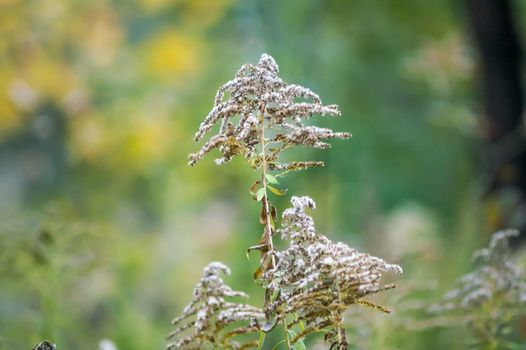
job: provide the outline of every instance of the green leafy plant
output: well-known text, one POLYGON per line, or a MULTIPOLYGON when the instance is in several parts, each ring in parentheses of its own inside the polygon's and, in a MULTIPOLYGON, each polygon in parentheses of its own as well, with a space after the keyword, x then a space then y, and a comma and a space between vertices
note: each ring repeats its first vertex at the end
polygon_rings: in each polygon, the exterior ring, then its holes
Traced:
MULTIPOLYGON (((0 285, 4 286, 9 285, 14 293, 3 290, 2 297, 4 302, 12 304, 13 308, 0 313, 0 326, 9 325, 4 321, 18 318, 25 320, 23 325, 33 334, 28 340, 47 339, 60 345, 66 337, 64 330, 67 324, 74 324, 91 317, 91 310, 82 302, 93 303, 102 297, 95 292, 98 287, 90 282, 100 277, 101 266, 109 266, 113 261, 111 248, 115 238, 114 232, 106 226, 79 220, 61 213, 62 208, 57 206, 49 206, 37 214, 28 214, 2 225, 0 232, 0 285), (78 284, 78 276, 82 276, 84 283, 78 284)), ((79 333, 70 332, 70 336, 81 337, 83 332, 79 329, 79 333)), ((9 332, 13 328, 2 328, 0 332, 9 332)), ((43 340, 41 349, 46 349, 47 343, 43 340)), ((8 343, 9 349, 18 347, 8 343)))
POLYGON ((331 349, 347 349, 349 345, 343 324, 344 312, 351 305, 361 305, 387 313, 387 309, 363 298, 395 286, 381 284, 381 278, 385 272, 401 273, 402 269, 379 258, 359 252, 343 243, 335 243, 323 235, 316 232, 313 219, 304 210, 315 208, 315 203, 310 197, 291 197, 292 207, 283 212, 281 226, 277 226, 277 211, 270 199, 271 195, 282 196, 287 192, 280 184, 279 179, 291 172, 325 165, 320 161, 282 161, 282 152, 294 147, 330 148, 327 138, 348 139, 351 134, 305 124, 313 115, 341 116, 337 105, 323 105, 319 96, 305 87, 286 83, 278 77, 278 66, 271 56, 263 54, 257 65, 243 65, 234 78, 218 89, 213 108, 201 125, 195 137, 197 141, 219 124, 219 132, 208 139, 199 151, 189 156, 189 164, 194 165, 215 148, 223 155, 215 161, 219 166, 238 156, 244 158, 252 169, 261 175, 249 190, 255 201, 262 203, 258 221, 264 226, 258 243, 247 249, 247 254, 253 251, 260 251, 260 265, 252 277, 266 290, 262 308, 227 302, 224 297, 242 296, 226 286, 218 276, 219 271, 229 271, 223 264, 213 263, 205 269, 203 278, 196 287, 193 300, 185 309, 182 316, 175 319, 176 330, 169 336, 172 340, 168 348, 194 349, 209 348, 234 349, 262 347, 266 334, 279 325, 283 326, 285 337, 283 343, 290 349, 305 349, 304 338, 313 333, 322 332, 331 349), (230 341, 233 336, 250 334, 260 332, 259 341, 254 342, 254 337, 241 341, 230 341), (284 250, 275 249, 273 240, 277 232, 288 245, 284 250))

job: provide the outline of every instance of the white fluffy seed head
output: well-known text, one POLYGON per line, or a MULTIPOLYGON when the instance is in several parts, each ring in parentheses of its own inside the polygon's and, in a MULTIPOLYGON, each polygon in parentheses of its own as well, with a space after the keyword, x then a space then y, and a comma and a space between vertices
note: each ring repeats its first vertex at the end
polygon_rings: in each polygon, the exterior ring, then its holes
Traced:
POLYGON ((307 88, 298 85, 285 83, 278 75, 279 70, 276 62, 269 54, 263 54, 257 65, 244 64, 232 79, 220 87, 216 94, 214 106, 201 124, 195 136, 196 141, 200 139, 213 128, 215 124, 220 123, 219 132, 208 140, 197 153, 189 154, 189 164, 194 165, 212 150, 217 149, 224 155, 215 162, 220 166, 236 156, 244 157, 252 166, 259 155, 258 148, 261 144, 261 134, 268 129, 272 129, 275 136, 264 141, 273 143, 279 151, 267 156, 273 170, 298 170, 313 166, 319 166, 320 162, 280 163, 278 158, 281 151, 294 146, 302 146, 323 149, 331 146, 322 140, 335 138, 344 139, 351 137, 349 133, 331 131, 331 129, 305 125, 305 121, 314 115, 331 116, 341 115, 337 105, 323 105, 319 96, 307 88))

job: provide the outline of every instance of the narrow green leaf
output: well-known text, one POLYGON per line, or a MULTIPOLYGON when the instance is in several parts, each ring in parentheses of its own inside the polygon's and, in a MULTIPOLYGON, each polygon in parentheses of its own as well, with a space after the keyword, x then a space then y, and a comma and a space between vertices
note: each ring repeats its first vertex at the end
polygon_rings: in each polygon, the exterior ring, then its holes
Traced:
POLYGON ((258 348, 256 349, 260 350, 262 349, 265 341, 266 334, 262 331, 260 331, 259 339, 258 344, 258 348))
POLYGON ((256 193, 256 199, 258 202, 262 200, 262 199, 266 194, 266 189, 264 188, 260 188, 256 193))
POLYGON ((292 349, 293 350, 307 350, 306 346, 303 341, 304 340, 298 340, 293 344, 292 349))
POLYGON ((282 190, 270 185, 267 185, 268 188, 275 194, 279 196, 283 196, 287 191, 286 189, 282 190))
POLYGON ((286 342, 286 340, 283 340, 281 341, 275 345, 275 346, 271 349, 274 350, 278 349, 280 345, 286 342))
POLYGON ((269 174, 265 174, 265 176, 267 180, 269 183, 278 185, 279 183, 279 182, 273 175, 269 174))
POLYGON ((276 289, 273 293, 271 297, 271 301, 273 302, 276 301, 279 296, 281 291, 280 289, 276 289))

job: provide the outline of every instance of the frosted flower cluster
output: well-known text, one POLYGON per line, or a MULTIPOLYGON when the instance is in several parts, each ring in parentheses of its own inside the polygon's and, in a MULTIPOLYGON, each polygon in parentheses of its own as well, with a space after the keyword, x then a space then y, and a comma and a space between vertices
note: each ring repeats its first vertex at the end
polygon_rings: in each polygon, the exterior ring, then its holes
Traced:
POLYGON ((332 131, 331 129, 304 125, 305 121, 314 115, 339 116, 340 112, 337 105, 323 105, 319 96, 307 88, 298 85, 288 84, 278 77, 278 66, 273 58, 267 54, 263 54, 257 65, 244 64, 232 80, 220 87, 216 95, 213 108, 202 123, 195 137, 196 142, 213 128, 215 124, 220 124, 219 132, 208 140, 197 153, 189 154, 189 164, 194 165, 213 149, 218 149, 224 155, 215 161, 218 165, 229 161, 236 155, 243 156, 255 169, 265 163, 270 169, 285 170, 297 170, 312 166, 322 166, 323 162, 294 162, 281 164, 278 160, 278 154, 288 148, 295 146, 303 146, 324 149, 331 146, 322 140, 334 138, 346 139, 350 137, 349 133, 332 131))
POLYGON ((440 303, 432 306, 430 311, 439 313, 454 312, 459 312, 470 321, 478 317, 475 313, 483 309, 493 308, 492 317, 500 318, 510 310, 526 302, 526 280, 524 272, 515 262, 509 244, 509 239, 519 235, 517 230, 504 230, 494 234, 488 247, 477 251, 473 255, 474 262, 478 264, 478 268, 459 279, 455 288, 448 292, 440 303))
POLYGON ((232 349, 249 348, 253 345, 257 346, 257 341, 251 341, 242 343, 232 340, 238 335, 254 333, 260 331, 257 327, 258 319, 264 318, 261 310, 253 306, 227 301, 229 297, 248 297, 245 293, 232 290, 229 286, 226 285, 220 275, 230 274, 230 270, 223 264, 219 262, 211 262, 204 270, 203 276, 194 289, 193 298, 189 305, 184 308, 182 315, 174 319, 172 323, 177 328, 167 336, 172 342, 168 344, 167 349, 194 349, 213 348, 232 349))
POLYGON ((269 284, 269 289, 275 291, 278 296, 266 306, 266 315, 275 314, 277 320, 292 314, 296 315, 297 322, 302 321, 306 328, 298 338, 313 331, 326 330, 326 340, 331 343, 331 348, 346 349, 348 344, 343 326, 343 313, 351 304, 359 304, 375 308, 384 312, 389 312, 382 307, 362 299, 363 297, 394 287, 394 284, 382 285, 381 278, 385 272, 403 273, 400 266, 388 263, 379 258, 359 252, 343 243, 335 243, 323 235, 316 233, 313 219, 304 212, 306 208, 315 208, 315 203, 310 197, 293 197, 291 201, 293 206, 283 212, 282 227, 279 231, 284 239, 290 240, 289 247, 285 250, 276 252, 277 264, 275 268, 267 272, 265 277, 269 284))

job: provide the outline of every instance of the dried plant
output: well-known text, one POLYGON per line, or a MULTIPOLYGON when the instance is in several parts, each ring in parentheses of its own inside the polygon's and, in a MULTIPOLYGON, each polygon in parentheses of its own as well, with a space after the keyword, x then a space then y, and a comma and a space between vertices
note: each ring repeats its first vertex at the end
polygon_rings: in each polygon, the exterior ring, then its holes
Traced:
POLYGON ((299 85, 287 84, 278 77, 278 66, 271 56, 264 53, 256 66, 246 64, 236 73, 235 78, 219 88, 215 98, 214 107, 204 120, 195 136, 196 141, 200 139, 220 121, 219 132, 208 140, 198 153, 189 155, 190 165, 194 165, 207 153, 216 148, 222 152, 223 157, 215 160, 218 165, 229 161, 236 155, 244 157, 254 168, 286 170, 294 170, 306 168, 310 166, 322 166, 323 162, 306 162, 280 163, 277 158, 281 152, 293 146, 306 146, 325 149, 331 146, 322 139, 337 138, 349 138, 351 134, 334 132, 330 129, 304 125, 304 121, 315 114, 322 115, 339 116, 340 112, 337 105, 324 106, 319 96, 308 89, 299 85), (298 102, 297 99, 309 100, 309 102, 298 102), (233 118, 237 118, 236 125, 233 118))
POLYGON ((280 154, 287 149, 296 146, 305 146, 324 149, 330 147, 323 139, 336 138, 344 139, 350 137, 349 133, 332 131, 331 129, 304 125, 305 120, 316 114, 321 115, 340 116, 340 111, 336 105, 323 105, 319 96, 307 88, 298 85, 288 84, 278 77, 278 66, 271 56, 264 53, 256 66, 248 64, 242 66, 233 79, 220 87, 216 95, 213 108, 199 127, 194 140, 199 140, 220 121, 219 132, 208 140, 198 153, 189 155, 190 165, 194 165, 207 153, 216 148, 224 155, 215 161, 219 165, 229 161, 236 155, 241 156, 256 170, 261 170, 261 178, 252 185, 251 191, 258 201, 263 202, 260 220, 265 227, 259 244, 251 248, 262 251, 261 266, 262 271, 266 271, 275 264, 272 240, 275 228, 276 211, 267 198, 268 189, 279 196, 285 193, 275 185, 279 184, 277 178, 291 171, 325 165, 320 161, 307 161, 283 163, 279 160, 280 154), (281 173, 270 175, 270 170, 277 170, 281 173), (310 100, 301 102, 296 99, 310 100))
POLYGON ((204 275, 194 289, 193 298, 189 305, 185 307, 183 314, 172 321, 176 329, 167 337, 173 340, 166 348, 171 349, 214 349, 218 348, 225 349, 243 349, 257 346, 257 341, 235 342, 233 338, 240 335, 249 334, 260 331, 256 326, 257 320, 263 318, 263 314, 261 310, 253 306, 227 301, 226 298, 238 297, 247 298, 246 293, 235 291, 225 284, 221 277, 222 274, 230 274, 230 270, 223 264, 219 262, 213 262, 204 268, 204 275))
POLYGON ((315 208, 315 202, 309 197, 293 197, 291 201, 294 206, 284 211, 282 223, 283 227, 280 231, 282 238, 290 241, 288 249, 276 253, 278 262, 275 268, 267 272, 264 278, 268 283, 268 289, 274 296, 271 302, 265 305, 266 315, 272 315, 273 320, 286 322, 288 317, 291 322, 285 325, 287 329, 301 322, 300 331, 290 341, 291 345, 312 332, 326 331, 325 339, 331 344, 331 349, 346 349, 348 344, 343 325, 343 313, 352 303, 374 308, 383 312, 390 313, 383 307, 363 299, 365 296, 395 287, 391 284, 381 285, 380 280, 384 272, 402 273, 400 266, 387 263, 382 259, 359 252, 343 243, 334 243, 323 235, 316 233, 313 219, 305 213, 305 208, 315 208))
POLYGON ((307 197, 292 197, 293 207, 284 211, 280 230, 276 229, 277 211, 269 199, 269 194, 284 195, 286 191, 280 187, 279 178, 290 172, 324 164, 319 161, 300 161, 282 162, 280 157, 285 150, 297 146, 325 149, 331 146, 324 140, 334 138, 345 139, 351 136, 348 132, 335 132, 330 129, 304 124, 314 115, 340 116, 337 105, 323 105, 319 96, 305 87, 285 83, 278 76, 278 66, 271 56, 263 54, 257 66, 243 65, 234 78, 222 86, 217 93, 213 108, 201 125, 195 137, 198 141, 219 122, 219 132, 210 138, 198 152, 189 156, 189 164, 194 165, 212 150, 218 149, 223 155, 215 161, 219 165, 229 162, 234 156, 242 156, 261 177, 250 187, 250 193, 262 206, 259 217, 263 230, 259 243, 249 248, 246 252, 260 251, 260 265, 254 274, 255 280, 266 289, 263 310, 248 306, 217 301, 218 294, 223 301, 225 296, 235 296, 212 271, 224 271, 227 267, 218 263, 210 265, 205 271, 205 276, 197 286, 193 301, 174 322, 178 328, 170 335, 177 338, 168 348, 206 344, 231 348, 257 346, 261 348, 265 334, 281 323, 285 331, 287 348, 302 348, 304 336, 316 332, 324 332, 331 349, 348 349, 348 343, 343 325, 343 313, 352 304, 370 307, 388 313, 388 309, 363 299, 367 296, 394 287, 394 285, 382 285, 380 281, 386 271, 402 272, 401 268, 369 255, 361 253, 342 243, 334 243, 324 236, 316 233, 313 219, 305 213, 305 208, 315 208, 315 202, 307 197), (243 324, 234 334, 260 331, 260 341, 241 344, 224 341, 225 337, 224 325, 239 321, 243 324), (289 240, 289 247, 282 251, 274 249, 273 237, 279 231, 283 240, 289 240), (182 333, 191 329, 190 335, 181 336, 182 333), (210 286, 209 275, 214 281, 210 286))
POLYGON ((500 348, 502 340, 510 330, 508 326, 515 316, 524 313, 524 304, 526 300, 526 277, 523 270, 517 264, 509 246, 509 239, 519 235, 517 230, 504 230, 494 234, 488 247, 477 251, 473 255, 473 261, 479 265, 473 272, 467 274, 459 279, 455 288, 448 292, 441 302, 431 306, 429 311, 438 316, 450 316, 468 324, 473 332, 477 340, 476 345, 496 349, 500 348))

